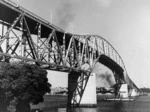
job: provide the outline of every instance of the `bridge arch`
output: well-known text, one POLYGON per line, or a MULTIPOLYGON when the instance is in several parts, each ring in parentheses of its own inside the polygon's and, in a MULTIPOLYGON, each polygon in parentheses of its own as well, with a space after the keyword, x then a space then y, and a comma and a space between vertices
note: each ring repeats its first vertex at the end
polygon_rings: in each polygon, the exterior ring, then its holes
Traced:
MULTIPOLYGON (((93 68, 96 62, 100 62, 108 67, 119 76, 120 79, 123 79, 122 82, 126 83, 133 88, 137 88, 136 86, 129 77, 126 70, 124 63, 120 55, 110 43, 106 40, 100 36, 96 35, 80 35, 68 33, 43 19, 29 11, 9 0, 0 0, 0 22, 1 26, 0 43, 0 49, 1 61, 6 61, 11 62, 11 59, 25 60, 23 61, 27 62, 37 64, 42 67, 48 69, 71 72, 69 71, 79 72, 83 77, 81 82, 87 83, 88 79, 93 68), (85 64, 88 63, 89 67, 88 69, 83 69, 81 66, 85 64)), ((79 91, 78 94, 82 95, 82 91, 79 91)))

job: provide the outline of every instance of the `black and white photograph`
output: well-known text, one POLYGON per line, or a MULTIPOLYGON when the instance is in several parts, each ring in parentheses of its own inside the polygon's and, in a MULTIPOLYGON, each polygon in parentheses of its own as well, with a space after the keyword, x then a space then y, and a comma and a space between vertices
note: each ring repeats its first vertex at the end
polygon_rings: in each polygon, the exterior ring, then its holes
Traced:
POLYGON ((0 0, 0 112, 150 112, 150 0, 0 0))

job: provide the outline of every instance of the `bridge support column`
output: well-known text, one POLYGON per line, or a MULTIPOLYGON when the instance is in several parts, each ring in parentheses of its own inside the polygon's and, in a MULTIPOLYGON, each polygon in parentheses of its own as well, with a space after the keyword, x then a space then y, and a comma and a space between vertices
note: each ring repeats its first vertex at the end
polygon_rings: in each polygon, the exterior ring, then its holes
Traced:
POLYGON ((128 96, 128 85, 126 84, 122 84, 119 91, 120 93, 120 98, 128 98, 129 94, 128 96))
POLYGON ((73 71, 71 73, 70 71, 68 82, 68 106, 78 107, 80 106, 84 106, 88 107, 95 106, 97 105, 96 92, 96 84, 95 75, 93 72, 92 74, 88 73, 83 73, 83 72, 81 73, 73 71))
POLYGON ((91 73, 91 74, 88 81, 87 85, 84 91, 83 96, 80 103, 81 106, 96 106, 97 105, 97 101, 96 88, 96 82, 95 73, 91 73))
POLYGON ((138 96, 137 95, 137 93, 135 89, 132 89, 130 95, 132 97, 138 96))

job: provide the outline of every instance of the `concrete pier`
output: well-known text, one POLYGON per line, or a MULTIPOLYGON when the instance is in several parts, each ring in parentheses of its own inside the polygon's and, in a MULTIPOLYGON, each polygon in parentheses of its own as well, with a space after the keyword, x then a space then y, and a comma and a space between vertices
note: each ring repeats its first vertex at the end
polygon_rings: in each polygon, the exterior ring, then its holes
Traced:
POLYGON ((97 105, 97 101, 96 88, 96 80, 95 76, 96 78, 95 73, 91 73, 91 74, 88 81, 87 85, 84 91, 83 96, 80 103, 80 106, 88 106, 86 107, 96 106, 97 105))
POLYGON ((119 91, 120 93, 120 98, 128 98, 128 85, 126 84, 122 84, 119 91))

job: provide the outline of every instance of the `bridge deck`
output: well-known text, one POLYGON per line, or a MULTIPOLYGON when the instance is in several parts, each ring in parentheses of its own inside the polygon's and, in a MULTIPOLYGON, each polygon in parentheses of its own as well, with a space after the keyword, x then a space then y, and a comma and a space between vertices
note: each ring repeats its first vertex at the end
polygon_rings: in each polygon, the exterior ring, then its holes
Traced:
POLYGON ((62 70, 66 70, 70 71, 70 69, 76 70, 80 70, 85 71, 81 66, 88 62, 90 68, 89 71, 93 68, 96 62, 99 61, 109 67, 111 70, 118 71, 120 75, 120 78, 124 77, 127 83, 130 82, 129 85, 135 86, 132 81, 128 76, 125 66, 121 57, 111 44, 103 38, 99 36, 95 35, 78 35, 67 33, 63 30, 55 26, 29 11, 14 3, 9 0, 0 0, 0 23, 2 26, 0 36, 0 42, 1 54, 9 57, 13 57, 33 62, 39 63, 43 66, 45 65, 49 65, 49 68, 53 69, 62 70), (15 42, 9 41, 12 35, 15 41, 15 42), (5 27, 7 27, 7 31, 4 31, 5 27), (22 36, 19 35, 21 32, 22 36), (6 46, 5 48, 2 46, 6 46), (18 33, 15 32, 20 32, 18 33))

